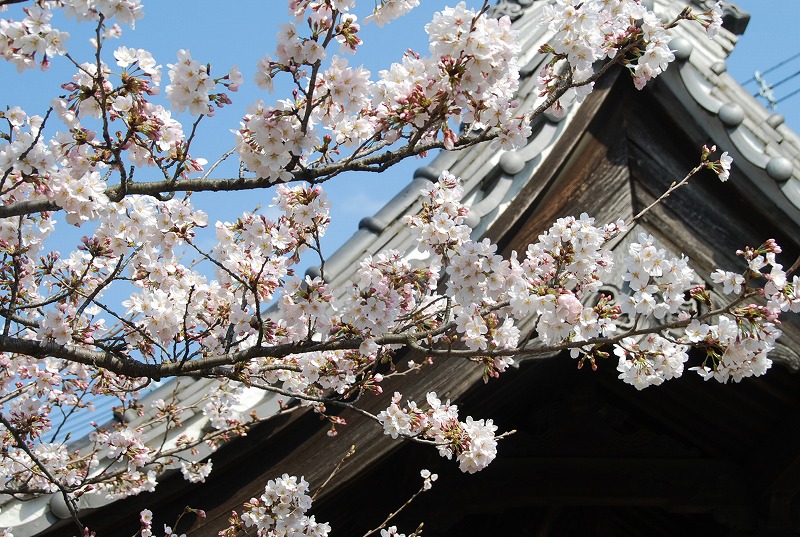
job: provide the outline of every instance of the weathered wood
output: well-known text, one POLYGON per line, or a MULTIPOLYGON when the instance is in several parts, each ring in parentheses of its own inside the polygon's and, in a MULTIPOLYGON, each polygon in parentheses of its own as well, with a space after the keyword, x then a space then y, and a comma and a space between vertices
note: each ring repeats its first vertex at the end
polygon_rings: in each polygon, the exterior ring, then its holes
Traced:
MULTIPOLYGON (((500 248, 507 250, 506 242, 517 235, 517 228, 527 221, 527 216, 533 211, 533 207, 541 207, 541 198, 547 192, 552 192, 554 188, 553 184, 559 176, 563 176, 563 171, 573 156, 589 125, 596 120, 597 113, 602 110, 606 102, 613 94, 612 90, 620 77, 620 70, 615 69, 599 81, 595 90, 586 100, 559 139, 548 157, 518 194, 512 203, 489 229, 486 235, 494 240, 500 248)), ((538 234, 545 230, 549 222, 541 225, 538 234)), ((563 212, 560 216, 567 216, 563 212)))
MULTIPOLYGON (((466 414, 497 417, 501 429, 512 424, 520 430, 499 445, 500 458, 478 475, 463 476, 447 461, 435 459, 422 446, 404 446, 340 491, 340 496, 320 505, 319 518, 330 520, 337 527, 360 528, 381 517, 374 515, 414 492, 417 468, 427 467, 441 474, 435 488, 397 520, 399 527, 411 530, 421 520, 433 535, 482 535, 481 521, 487 519, 502 525, 517 520, 516 532, 522 519, 542 526, 552 507, 565 509, 557 518, 578 516, 602 505, 593 515, 599 523, 615 525, 631 506, 644 515, 636 531, 628 535, 658 535, 660 523, 688 535, 703 535, 701 528, 714 530, 705 535, 726 535, 725 525, 714 520, 724 512, 729 524, 749 524, 766 505, 758 500, 772 481, 754 487, 754 475, 771 465, 758 452, 760 444, 780 433, 800 401, 796 377, 779 370, 772 377, 732 386, 711 385, 691 376, 641 393, 617 380, 613 361, 601 363, 599 371, 575 371, 575 362, 565 356, 531 364, 467 395, 459 405, 466 414), (376 496, 373 483, 400 482, 401 492, 385 490, 376 496), (764 397, 767 384, 775 391, 774 397, 764 397)), ((796 454, 774 453, 775 468, 790 464, 796 454)), ((544 535, 568 535, 560 524, 554 524, 544 535)))

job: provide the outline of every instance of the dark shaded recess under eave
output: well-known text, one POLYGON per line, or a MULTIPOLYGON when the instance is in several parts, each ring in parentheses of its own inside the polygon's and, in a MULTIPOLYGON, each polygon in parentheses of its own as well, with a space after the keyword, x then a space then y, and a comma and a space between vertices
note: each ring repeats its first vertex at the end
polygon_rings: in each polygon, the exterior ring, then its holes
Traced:
POLYGON ((639 392, 617 379, 614 359, 601 363, 598 371, 576 370, 576 362, 564 354, 554 358, 529 363, 486 386, 477 387, 459 403, 462 415, 493 418, 501 431, 515 428, 518 432, 499 444, 499 457, 486 470, 472 476, 460 473, 453 461, 446 461, 424 446, 407 445, 316 506, 317 520, 326 520, 343 535, 360 535, 381 522, 388 511, 400 506, 420 486, 419 469, 428 468, 440 475, 432 491, 425 493, 393 522, 401 531, 410 532, 424 521, 426 537, 505 535, 548 537, 585 536, 712 536, 791 535, 800 529, 797 481, 791 486, 790 520, 782 520, 772 503, 788 494, 781 484, 799 477, 797 469, 800 450, 800 378, 778 367, 766 377, 732 385, 707 384, 691 372, 681 379, 639 392))

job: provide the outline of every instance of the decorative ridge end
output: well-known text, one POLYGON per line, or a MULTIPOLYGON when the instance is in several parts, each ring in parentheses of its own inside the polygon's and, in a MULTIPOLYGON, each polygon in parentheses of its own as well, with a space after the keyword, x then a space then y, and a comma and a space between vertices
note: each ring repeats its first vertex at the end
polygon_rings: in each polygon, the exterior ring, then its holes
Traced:
POLYGON ((496 4, 490 8, 488 14, 493 17, 498 18, 504 16, 508 16, 513 21, 519 19, 523 14, 525 9, 533 4, 537 0, 498 0, 496 4))

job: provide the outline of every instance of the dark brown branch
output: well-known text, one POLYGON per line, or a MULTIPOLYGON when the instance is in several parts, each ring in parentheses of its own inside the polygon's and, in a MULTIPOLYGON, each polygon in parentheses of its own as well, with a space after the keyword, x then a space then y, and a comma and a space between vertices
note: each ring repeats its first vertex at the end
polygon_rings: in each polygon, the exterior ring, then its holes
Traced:
MULTIPOLYGON (((145 363, 118 353, 108 351, 88 349, 71 344, 61 345, 53 341, 39 341, 0 335, 0 351, 21 354, 38 358, 53 357, 102 368, 114 373, 129 377, 143 377, 157 380, 172 376, 194 376, 210 372, 217 368, 243 363, 253 359, 267 357, 282 358, 292 354, 326 350, 349 350, 358 349, 361 339, 335 341, 327 343, 309 342, 294 343, 265 347, 255 347, 240 351, 202 358, 184 363, 176 362, 168 362, 156 364, 145 363)), ((290 363, 261 366, 261 370, 297 370, 290 363)))
MULTIPOLYGON (((251 190, 273 186, 276 182, 271 178, 257 177, 249 179, 236 178, 208 179, 195 178, 178 181, 157 181, 127 184, 126 192, 120 184, 107 188, 106 194, 110 200, 119 201, 124 197, 122 193, 157 196, 164 193, 183 192, 210 192, 251 190)), ((318 168, 299 170, 291 181, 306 181, 314 183, 322 183, 346 171, 356 171, 381 172, 402 160, 435 149, 444 148, 444 141, 436 140, 418 144, 413 147, 408 146, 352 161, 348 159, 318 168)), ((24 215, 47 211, 57 211, 62 209, 51 200, 39 200, 21 201, 0 207, 0 218, 24 215)), ((478 136, 462 138, 456 142, 455 147, 460 149, 474 145, 492 138, 489 134, 484 133, 478 136)))

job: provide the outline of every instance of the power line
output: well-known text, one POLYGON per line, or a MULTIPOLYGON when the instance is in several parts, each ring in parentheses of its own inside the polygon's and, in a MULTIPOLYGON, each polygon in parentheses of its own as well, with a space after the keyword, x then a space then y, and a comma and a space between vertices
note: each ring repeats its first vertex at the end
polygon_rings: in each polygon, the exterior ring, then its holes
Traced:
POLYGON ((758 71, 755 71, 754 78, 759 84, 759 91, 752 96, 757 97, 761 97, 768 101, 770 107, 773 111, 779 102, 795 94, 797 92, 793 92, 779 99, 776 99, 773 90, 777 87, 792 79, 800 75, 800 69, 792 74, 784 78, 773 84, 768 84, 762 73, 758 71))
POLYGON ((794 78, 800 75, 800 70, 799 70, 770 86, 773 88, 773 89, 794 78))
POLYGON ((777 100, 776 103, 777 104, 788 99, 789 98, 794 96, 800 93, 800 88, 799 88, 795 90, 777 100))
MULTIPOLYGON (((784 65, 797 58, 800 57, 800 52, 799 52, 782 61, 759 73, 761 75, 765 75, 784 65)), ((749 79, 742 84, 743 86, 753 82, 757 82, 757 76, 755 75, 749 79)))

